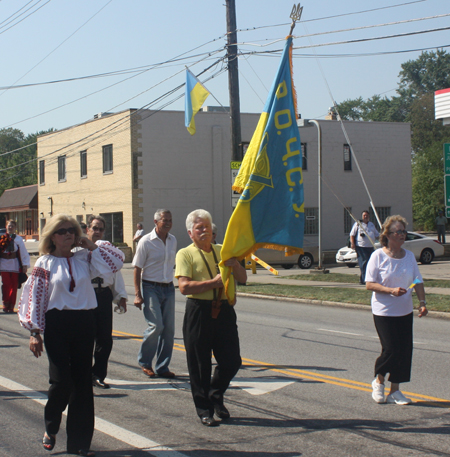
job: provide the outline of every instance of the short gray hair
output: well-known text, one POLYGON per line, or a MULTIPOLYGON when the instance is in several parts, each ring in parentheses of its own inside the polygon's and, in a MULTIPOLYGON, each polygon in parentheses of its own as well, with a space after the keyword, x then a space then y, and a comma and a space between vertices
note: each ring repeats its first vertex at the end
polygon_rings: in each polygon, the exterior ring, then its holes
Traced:
POLYGON ((158 221, 160 220, 162 215, 166 213, 172 214, 171 213, 171 211, 167 209, 157 209, 154 215, 154 220, 158 221))
POLYGON ((186 221, 186 227, 187 231, 192 231, 194 223, 197 218, 205 219, 209 221, 212 225, 212 219, 211 215, 208 211, 201 209, 197 209, 188 214, 186 221))

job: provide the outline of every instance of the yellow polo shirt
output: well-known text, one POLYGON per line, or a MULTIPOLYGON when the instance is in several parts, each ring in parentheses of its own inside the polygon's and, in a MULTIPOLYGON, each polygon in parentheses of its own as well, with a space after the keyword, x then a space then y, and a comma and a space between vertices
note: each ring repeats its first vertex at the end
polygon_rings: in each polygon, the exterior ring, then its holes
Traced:
MULTIPOLYGON (((194 281, 204 281, 212 279, 197 247, 192 242, 192 244, 178 251, 176 258, 175 277, 178 278, 182 276, 187 277, 194 281)), ((208 253, 202 250, 202 252, 210 268, 213 278, 217 275, 216 265, 212 251, 208 253)), ((214 292, 212 290, 198 294, 187 295, 188 298, 207 300, 214 300, 214 292)), ((221 260, 220 253, 222 245, 212 244, 212 248, 215 251, 218 262, 221 260)))

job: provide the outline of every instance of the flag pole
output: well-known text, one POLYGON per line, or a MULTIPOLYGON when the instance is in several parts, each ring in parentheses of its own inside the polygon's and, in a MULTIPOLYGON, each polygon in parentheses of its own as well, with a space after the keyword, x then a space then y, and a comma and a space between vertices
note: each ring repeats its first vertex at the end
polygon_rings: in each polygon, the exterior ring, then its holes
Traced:
POLYGON ((291 28, 289 34, 289 36, 291 36, 294 28, 295 28, 296 22, 300 20, 302 13, 303 7, 300 6, 300 2, 296 5, 294 4, 291 12, 290 17, 292 20, 291 28))

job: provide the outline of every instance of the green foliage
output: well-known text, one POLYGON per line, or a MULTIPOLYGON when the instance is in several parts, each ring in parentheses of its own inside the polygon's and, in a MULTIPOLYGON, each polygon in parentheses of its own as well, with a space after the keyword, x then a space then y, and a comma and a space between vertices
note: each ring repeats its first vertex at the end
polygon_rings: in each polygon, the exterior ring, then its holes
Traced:
POLYGON ((25 186, 37 183, 37 163, 36 165, 37 150, 36 143, 38 135, 53 131, 53 129, 39 132, 25 136, 21 130, 10 128, 0 129, 0 196, 5 189, 25 186))
POLYGON ((436 211, 443 208, 444 200, 443 167, 443 143, 450 142, 450 126, 442 126, 442 120, 434 120, 434 92, 441 89, 450 88, 450 55, 441 49, 434 52, 424 52, 415 60, 408 61, 400 65, 402 69, 399 74, 400 79, 397 95, 389 98, 376 95, 366 100, 361 97, 351 100, 346 100, 337 106, 341 119, 352 120, 398 122, 411 122, 412 136, 412 169, 413 215, 415 228, 429 230, 434 229, 434 220, 436 216, 436 211))

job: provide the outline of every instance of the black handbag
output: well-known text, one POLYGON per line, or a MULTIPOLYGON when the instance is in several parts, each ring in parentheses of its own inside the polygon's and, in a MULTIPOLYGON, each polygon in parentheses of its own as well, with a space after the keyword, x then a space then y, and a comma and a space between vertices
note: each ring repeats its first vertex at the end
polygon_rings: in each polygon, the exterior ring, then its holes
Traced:
POLYGON ((19 268, 18 285, 18 289, 20 289, 23 283, 27 281, 28 277, 28 275, 22 271, 22 264, 20 252, 20 248, 18 246, 18 252, 17 250, 18 255, 17 257, 19 264, 19 268))

